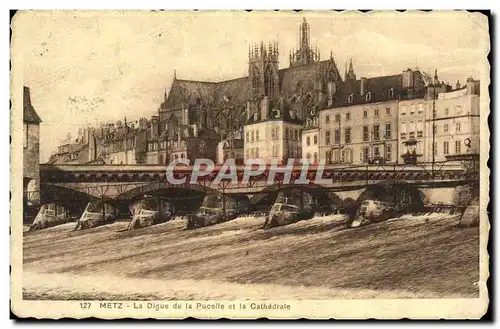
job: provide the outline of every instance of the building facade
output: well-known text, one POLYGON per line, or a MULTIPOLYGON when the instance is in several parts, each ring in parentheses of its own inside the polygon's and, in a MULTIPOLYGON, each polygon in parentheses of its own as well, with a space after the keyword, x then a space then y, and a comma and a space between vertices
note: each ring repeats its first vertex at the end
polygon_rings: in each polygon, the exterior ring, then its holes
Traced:
POLYGON ((426 162, 446 160, 446 156, 451 155, 475 153, 479 153, 480 147, 479 143, 480 139, 479 96, 479 89, 480 85, 479 81, 469 78, 465 86, 459 89, 450 92, 440 93, 435 101, 435 118, 432 114, 432 104, 430 101, 427 107, 431 109, 426 115, 428 141, 426 162), (432 142, 432 131, 433 121, 435 127, 434 148, 432 142), (435 157, 431 157, 434 150, 435 157))
POLYGON ((358 80, 349 80, 349 87, 340 95, 334 107, 320 111, 319 121, 320 131, 320 157, 325 159, 327 163, 338 164, 385 163, 396 163, 399 157, 398 146, 398 102, 403 99, 423 97, 425 90, 423 79, 419 71, 405 70, 403 74, 371 78, 362 78, 358 80))
POLYGON ((405 153, 412 153, 415 149, 416 162, 423 162, 428 157, 427 152, 428 134, 426 121, 429 102, 424 98, 419 98, 417 99, 403 100, 399 102, 399 128, 398 141, 399 155, 397 159, 399 163, 404 163, 405 161, 403 157, 405 153), (414 148, 409 145, 415 145, 414 148))
POLYGON ((40 173, 39 169, 40 155, 40 131, 39 126, 41 122, 41 119, 32 105, 31 100, 30 90, 27 86, 23 88, 23 98, 23 189, 25 201, 31 204, 35 204, 39 203, 40 197, 39 193, 40 187, 40 173))
POLYGON ((302 121, 298 119, 296 115, 293 111, 289 111, 285 108, 275 109, 268 115, 264 104, 262 113, 255 113, 249 117, 247 122, 244 127, 244 134, 245 138, 244 147, 244 160, 258 158, 262 159, 267 163, 271 163, 272 161, 285 162, 290 158, 297 159, 301 159, 301 137, 302 121))
POLYGON ((319 116, 315 115, 306 119, 306 122, 302 131, 302 163, 310 163, 317 164, 319 161, 320 150, 319 149, 319 132, 320 134, 319 125, 319 116))

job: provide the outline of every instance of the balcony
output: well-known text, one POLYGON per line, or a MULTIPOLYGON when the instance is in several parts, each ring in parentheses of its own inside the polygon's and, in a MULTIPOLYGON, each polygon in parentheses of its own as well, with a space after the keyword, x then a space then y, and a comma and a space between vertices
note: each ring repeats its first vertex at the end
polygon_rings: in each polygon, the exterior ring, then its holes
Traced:
POLYGON ((423 137, 423 131, 418 131, 417 133, 417 137, 423 137))
POLYGON ((407 138, 406 133, 402 132, 401 134, 400 132, 400 138, 402 139, 406 139, 407 138))

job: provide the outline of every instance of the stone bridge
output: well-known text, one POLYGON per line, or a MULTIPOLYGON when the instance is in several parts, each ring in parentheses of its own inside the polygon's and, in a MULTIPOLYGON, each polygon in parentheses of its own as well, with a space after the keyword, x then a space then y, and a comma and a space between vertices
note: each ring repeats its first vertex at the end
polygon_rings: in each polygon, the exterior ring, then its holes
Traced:
POLYGON ((386 181, 403 182, 420 189, 431 189, 452 188, 478 181, 477 172, 469 171, 461 162, 445 161, 432 164, 426 163, 415 165, 400 164, 382 165, 360 165, 350 166, 326 165, 321 172, 316 166, 310 166, 300 182, 302 166, 294 166, 291 172, 291 181, 287 184, 283 183, 284 173, 277 173, 271 181, 268 180, 271 171, 268 166, 262 174, 252 177, 245 183, 243 179, 244 166, 236 167, 237 181, 227 179, 216 182, 216 177, 222 167, 216 167, 212 173, 190 182, 193 174, 193 166, 177 166, 172 175, 177 179, 185 178, 185 184, 173 185, 167 180, 167 165, 50 165, 46 164, 40 165, 41 188, 40 193, 41 204, 64 199, 102 199, 111 201, 124 201, 137 199, 147 194, 161 193, 174 196, 194 194, 199 195, 212 191, 227 195, 238 194, 254 195, 296 187, 333 192, 358 191, 386 181), (304 177, 311 182, 304 184, 304 177))

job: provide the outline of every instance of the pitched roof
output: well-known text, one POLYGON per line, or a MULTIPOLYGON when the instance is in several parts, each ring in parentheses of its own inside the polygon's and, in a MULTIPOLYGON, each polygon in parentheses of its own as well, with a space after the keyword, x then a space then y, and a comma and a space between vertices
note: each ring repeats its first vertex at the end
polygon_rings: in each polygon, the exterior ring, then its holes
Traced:
POLYGON ((392 75, 370 78, 365 78, 364 83, 364 95, 361 94, 361 79, 354 81, 347 82, 345 86, 334 96, 333 107, 338 107, 349 106, 368 103, 373 103, 390 100, 394 100, 399 98, 399 96, 404 96, 404 91, 402 87, 402 77, 401 73, 396 75, 392 75), (389 97, 389 92, 392 88, 393 94, 392 98, 389 97), (349 94, 353 96, 352 102, 348 101, 349 94), (370 93, 371 97, 367 98, 367 93, 370 93))
POLYGON ((38 124, 42 121, 41 120, 39 116, 33 107, 31 103, 30 91, 29 87, 24 86, 23 95, 23 121, 26 123, 33 123, 38 124))
POLYGON ((251 96, 251 88, 248 77, 239 78, 230 80, 217 83, 215 90, 215 101, 219 104, 224 102, 230 105, 240 105, 245 103, 251 96))
POLYGON ((199 81, 186 80, 174 79, 164 108, 173 109, 180 108, 187 104, 195 104, 199 101, 203 102, 206 104, 211 104, 214 102, 214 98, 216 83, 199 81))

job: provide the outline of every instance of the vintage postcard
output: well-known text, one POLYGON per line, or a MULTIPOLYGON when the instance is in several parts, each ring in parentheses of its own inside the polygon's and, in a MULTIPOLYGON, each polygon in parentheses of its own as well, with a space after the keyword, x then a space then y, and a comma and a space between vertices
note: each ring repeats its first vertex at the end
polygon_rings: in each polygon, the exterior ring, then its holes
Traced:
POLYGON ((18 11, 12 19, 11 70, 11 310, 18 318, 69 318, 248 319, 315 319, 482 318, 488 308, 489 169, 489 129, 490 41, 488 16, 478 12, 456 11, 415 12, 299 11, 18 11))

